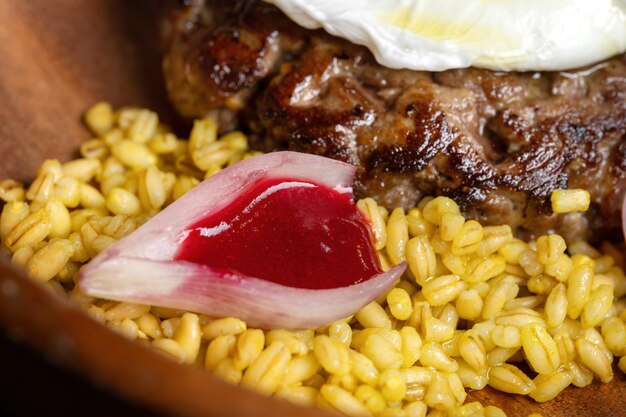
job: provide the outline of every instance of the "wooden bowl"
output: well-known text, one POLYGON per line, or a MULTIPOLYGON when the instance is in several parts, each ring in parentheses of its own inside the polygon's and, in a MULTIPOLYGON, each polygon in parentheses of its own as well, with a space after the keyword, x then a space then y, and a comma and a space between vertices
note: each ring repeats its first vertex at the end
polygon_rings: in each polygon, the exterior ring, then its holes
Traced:
MULTIPOLYGON (((31 0, 22 2, 0 2, 0 148, 0 178, 30 179, 45 158, 69 159, 74 155, 80 142, 90 136, 81 123, 81 113, 95 101, 106 100, 117 106, 135 104, 154 108, 170 122, 176 123, 163 88, 157 32, 157 4, 150 1, 98 0, 31 0)), ((157 411, 165 415, 202 416, 322 416, 327 414, 314 409, 303 409, 223 382, 195 367, 179 365, 152 350, 123 338, 91 320, 72 304, 27 278, 23 272, 10 265, 6 256, 0 256, 0 354, 5 353, 0 374, 0 408, 11 397, 19 410, 46 410, 47 415, 61 415, 60 409, 89 410, 90 415, 153 415, 157 411), (43 374, 47 384, 36 383, 43 374), (50 401, 60 396, 68 401, 50 401)), ((569 388, 555 400, 545 404, 538 404, 526 397, 503 394, 489 389, 469 394, 469 399, 500 406, 512 417, 538 412, 546 416, 626 416, 626 387, 624 375, 617 371, 614 382, 607 384, 595 383, 585 389, 569 388)))

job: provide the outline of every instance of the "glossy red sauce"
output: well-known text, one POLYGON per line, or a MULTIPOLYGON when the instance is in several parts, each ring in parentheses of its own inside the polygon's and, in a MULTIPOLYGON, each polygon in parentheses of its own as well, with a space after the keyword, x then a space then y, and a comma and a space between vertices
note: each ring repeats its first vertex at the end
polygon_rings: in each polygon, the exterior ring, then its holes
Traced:
POLYGON ((340 193, 326 186, 288 179, 263 179, 254 184, 223 209, 202 219, 188 228, 188 235, 182 243, 175 259, 184 260, 263 279, 291 287, 314 289, 323 289, 347 286, 363 281, 382 271, 371 241, 369 225, 346 193, 340 193))

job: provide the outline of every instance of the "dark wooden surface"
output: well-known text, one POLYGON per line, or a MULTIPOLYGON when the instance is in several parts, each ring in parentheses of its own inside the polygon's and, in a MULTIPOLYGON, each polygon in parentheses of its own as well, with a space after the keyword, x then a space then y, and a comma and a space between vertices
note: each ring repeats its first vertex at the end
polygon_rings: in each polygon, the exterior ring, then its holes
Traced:
MULTIPOLYGON (((91 103, 107 99, 116 106, 132 104, 146 105, 158 110, 168 121, 175 122, 163 90, 156 27, 156 5, 153 1, 97 0, 0 0, 0 177, 31 178, 42 160, 51 157, 67 159, 75 153, 78 143, 88 137, 78 117, 91 103)), ((27 279, 0 257, 0 415, 43 415, 41 410, 47 410, 46 415, 155 415, 155 410, 172 415, 199 416, 323 416, 321 412, 299 408, 228 385, 193 367, 180 366, 145 348, 125 340, 91 321, 72 306, 27 279), (69 412, 74 400, 75 413, 69 412)), ((490 390, 470 393, 469 399, 503 407, 510 417, 525 416, 532 412, 540 412, 545 416, 626 416, 626 379, 617 371, 615 380, 609 384, 596 383, 584 389, 570 388, 554 401, 540 405, 525 397, 508 395, 490 390)))

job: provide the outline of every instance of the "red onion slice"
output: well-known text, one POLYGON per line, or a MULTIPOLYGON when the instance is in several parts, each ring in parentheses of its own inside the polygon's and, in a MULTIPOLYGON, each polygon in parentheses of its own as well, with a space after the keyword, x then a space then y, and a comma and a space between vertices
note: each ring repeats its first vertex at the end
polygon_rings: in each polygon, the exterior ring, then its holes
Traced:
POLYGON ((251 185, 261 178, 288 178, 296 180, 313 181, 344 193, 352 193, 351 184, 356 169, 351 165, 318 156, 289 152, 277 152, 245 160, 222 171, 200 184, 153 218, 135 232, 95 258, 81 271, 80 288, 88 295, 121 301, 156 305, 199 312, 218 317, 235 316, 254 326, 269 328, 312 328, 349 316, 390 288, 403 272, 406 265, 401 264, 366 281, 346 287, 319 290, 288 287, 261 279, 237 274, 227 275, 204 265, 174 259, 187 227, 201 218, 226 206, 251 185))

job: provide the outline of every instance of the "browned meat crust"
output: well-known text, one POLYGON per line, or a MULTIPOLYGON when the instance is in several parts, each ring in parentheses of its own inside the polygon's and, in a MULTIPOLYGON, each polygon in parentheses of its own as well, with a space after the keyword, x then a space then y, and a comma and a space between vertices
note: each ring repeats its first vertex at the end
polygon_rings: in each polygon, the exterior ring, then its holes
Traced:
POLYGON ((413 206, 423 195, 447 195, 459 202, 468 215, 488 224, 508 223, 524 235, 556 231, 570 239, 618 236, 620 224, 619 206, 626 187, 626 56, 619 56, 587 69, 554 73, 501 73, 471 68, 434 73, 387 69, 377 64, 367 50, 321 32, 304 30, 293 23, 274 7, 255 0, 215 1, 190 0, 174 2, 169 10, 165 32, 167 51, 163 66, 171 98, 182 115, 192 117, 213 114, 226 129, 242 125, 250 131, 258 146, 266 150, 283 148, 319 154, 349 162, 359 167, 355 188, 358 196, 371 196, 388 207, 413 206), (592 194, 592 208, 585 214, 552 215, 548 196, 557 188, 585 188, 592 194))

